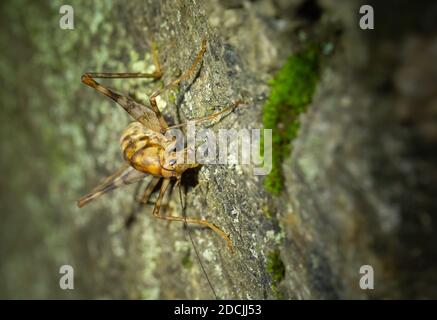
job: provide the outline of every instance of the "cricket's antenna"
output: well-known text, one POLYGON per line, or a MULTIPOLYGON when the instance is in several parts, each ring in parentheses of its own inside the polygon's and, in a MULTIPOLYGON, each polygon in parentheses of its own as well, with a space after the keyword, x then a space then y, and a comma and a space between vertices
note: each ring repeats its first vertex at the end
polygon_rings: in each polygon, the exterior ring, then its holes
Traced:
MULTIPOLYGON (((184 222, 184 229, 187 230, 189 237, 194 249, 197 258, 208 283, 214 296, 217 301, 218 297, 214 288, 210 280, 202 262, 196 246, 194 241, 192 235, 191 231, 185 219, 184 222)), ((179 179, 177 183, 178 184, 179 194, 181 204, 184 217, 185 217, 186 211, 185 212, 186 207, 186 203, 182 201, 182 197, 181 184, 179 179)))

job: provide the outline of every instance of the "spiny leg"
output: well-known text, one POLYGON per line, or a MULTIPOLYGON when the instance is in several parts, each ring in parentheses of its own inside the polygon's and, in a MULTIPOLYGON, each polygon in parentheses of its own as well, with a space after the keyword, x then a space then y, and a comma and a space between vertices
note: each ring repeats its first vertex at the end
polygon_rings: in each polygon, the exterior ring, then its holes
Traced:
POLYGON ((175 216, 160 216, 160 210, 163 197, 170 184, 170 179, 164 179, 162 183, 160 192, 156 203, 153 212, 153 216, 158 219, 172 221, 179 221, 193 224, 197 224, 207 226, 221 236, 227 243, 229 249, 233 254, 234 250, 232 242, 226 233, 219 228, 213 224, 205 220, 175 216))
MULTIPOLYGON (((203 38, 201 48, 196 57, 193 63, 189 69, 179 77, 174 80, 162 88, 157 90, 153 92, 149 99, 152 108, 156 114, 160 114, 160 112, 156 102, 156 98, 163 92, 171 87, 178 85, 182 81, 190 77, 194 74, 197 69, 198 64, 202 61, 204 54, 206 50, 206 40, 203 38)), ((166 130, 168 126, 162 126, 165 130, 166 130)))
MULTIPOLYGON (((236 108, 243 103, 243 102, 239 100, 232 104, 234 105, 228 107, 223 110, 206 116, 190 119, 189 122, 193 122, 195 124, 211 120, 229 112, 229 113, 233 111, 236 108)), ((167 128, 167 131, 171 129, 173 129, 185 126, 189 123, 187 122, 179 124, 175 125, 174 125, 167 128)))
MULTIPOLYGON (((140 200, 141 204, 146 204, 148 201, 155 188, 161 179, 162 178, 156 177, 152 177, 152 180, 150 180, 140 200)), ((125 226, 128 228, 135 222, 138 214, 138 210, 135 210, 131 212, 131 213, 128 217, 125 222, 125 226)))

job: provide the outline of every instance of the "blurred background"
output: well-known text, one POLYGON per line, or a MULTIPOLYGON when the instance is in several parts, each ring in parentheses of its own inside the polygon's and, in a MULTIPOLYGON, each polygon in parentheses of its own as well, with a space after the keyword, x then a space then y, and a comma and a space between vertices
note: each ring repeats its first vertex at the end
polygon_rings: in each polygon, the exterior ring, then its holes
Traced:
MULTIPOLYGON (((70 1, 74 11, 74 30, 64 30, 59 27, 61 0, 32 1, 19 0, 0 3, 0 138, 0 298, 129 298, 134 299, 215 298, 183 227, 174 223, 169 226, 151 218, 151 206, 139 207, 134 197, 145 185, 125 187, 80 210, 74 202, 120 166, 119 135, 130 120, 123 110, 79 81, 84 71, 133 72, 153 70, 149 39, 155 38, 165 73, 163 81, 136 80, 114 81, 107 84, 141 101, 152 91, 187 68, 204 36, 209 44, 199 79, 165 95, 160 103, 169 117, 175 105, 191 116, 202 116, 241 97, 251 105, 217 124, 223 128, 260 128, 266 120, 266 105, 275 86, 270 82, 289 60, 290 72, 284 73, 294 91, 308 73, 294 73, 295 58, 310 42, 319 49, 314 91, 297 114, 275 109, 280 116, 272 129, 279 132, 292 123, 299 128, 294 139, 285 140, 286 150, 275 170, 281 175, 281 186, 273 194, 262 178, 251 175, 249 169, 234 167, 201 168, 196 185, 188 188, 187 200, 191 215, 205 216, 230 233, 238 252, 234 256, 227 252, 222 240, 207 230, 196 228, 192 230, 202 262, 219 298, 265 299, 350 298, 437 298, 436 196, 437 96, 437 7, 436 2, 376 1, 283 0, 171 1, 70 1), (361 30, 359 8, 365 3, 373 6, 375 14, 374 30, 361 30), (372 264, 375 274, 375 290, 361 290, 359 267, 372 264), (66 264, 74 267, 74 290, 61 290, 59 267, 66 264), (131 229, 123 228, 125 218, 134 210, 142 211, 138 223, 131 229)), ((169 204, 178 209, 176 196, 169 204)))

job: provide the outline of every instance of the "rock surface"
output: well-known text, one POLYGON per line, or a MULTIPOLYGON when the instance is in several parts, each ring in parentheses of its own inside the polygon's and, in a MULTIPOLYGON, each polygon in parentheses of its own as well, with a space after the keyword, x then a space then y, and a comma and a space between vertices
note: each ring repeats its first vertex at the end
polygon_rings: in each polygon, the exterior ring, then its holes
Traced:
MULTIPOLYGON (((430 3, 424 9, 405 1, 367 2, 375 7, 375 30, 361 30, 358 26, 360 1, 266 1, 193 1, 76 1, 71 2, 75 10, 75 30, 61 30, 58 26, 60 1, 41 4, 18 1, 1 4, 1 44, 5 49, 0 58, 2 114, 0 125, 2 138, 0 200, 3 219, 1 226, 0 296, 23 298, 214 298, 208 278, 218 298, 244 299, 367 298, 437 298, 436 204, 432 201, 437 180, 435 149, 437 134, 433 118, 436 114, 437 42, 435 17, 437 6, 430 3), (207 39, 207 51, 198 75, 157 101, 166 116, 175 119, 178 113, 190 118, 210 114, 241 98, 247 104, 211 127, 215 130, 222 128, 262 128, 262 108, 270 92, 268 82, 290 55, 297 52, 306 38, 315 39, 324 48, 319 82, 312 102, 300 119, 301 126, 290 156, 283 162, 284 188, 278 197, 264 190, 262 176, 254 176, 252 166, 205 165, 187 183, 187 215, 205 217, 230 234, 237 252, 233 255, 227 250, 224 241, 208 229, 189 228, 208 280, 203 272, 186 229, 180 223, 167 224, 151 217, 152 206, 139 207, 135 199, 141 189, 129 185, 79 210, 74 201, 117 168, 122 162, 117 139, 130 120, 121 108, 79 83, 84 71, 153 71, 149 38, 154 37, 164 71, 162 82, 143 80, 115 80, 107 85, 141 100, 188 68, 198 51, 202 39, 207 39), (60 265, 71 264, 75 270, 75 291, 62 291, 58 286, 60 265), (359 286, 361 265, 372 265, 375 273, 375 290, 362 290, 359 286), (129 230, 122 227, 131 210, 141 210, 139 221, 129 230)), ((180 213, 179 197, 175 193, 170 200, 170 209, 180 213)))

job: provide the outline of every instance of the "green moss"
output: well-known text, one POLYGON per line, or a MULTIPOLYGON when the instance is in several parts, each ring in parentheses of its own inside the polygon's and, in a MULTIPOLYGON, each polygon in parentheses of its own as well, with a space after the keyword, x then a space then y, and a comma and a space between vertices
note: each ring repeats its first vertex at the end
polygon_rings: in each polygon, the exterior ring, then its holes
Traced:
POLYGON ((311 102, 319 76, 319 61, 320 53, 318 47, 310 44, 307 48, 298 53, 291 56, 284 65, 270 82, 271 90, 270 96, 263 109, 263 122, 264 128, 272 128, 272 154, 272 169, 268 176, 266 176, 264 183, 265 188, 270 192, 277 195, 282 190, 283 182, 283 177, 281 167, 283 160, 291 154, 291 142, 297 135, 299 128, 299 115, 306 111, 307 105, 311 102))
POLYGON ((279 249, 274 251, 270 252, 267 257, 267 261, 266 268, 267 272, 271 275, 272 279, 272 290, 278 299, 283 299, 283 295, 279 290, 278 286, 279 284, 283 279, 285 275, 285 267, 280 257, 279 249))

